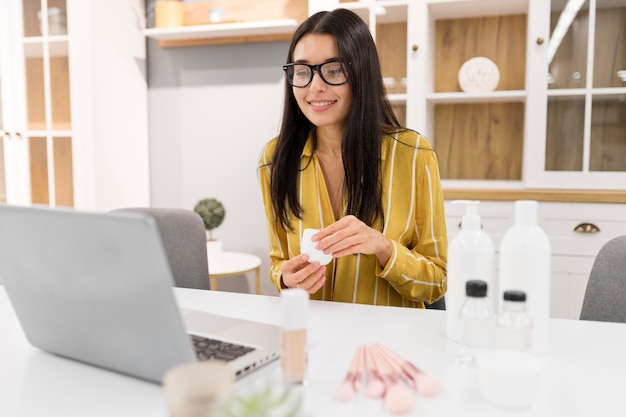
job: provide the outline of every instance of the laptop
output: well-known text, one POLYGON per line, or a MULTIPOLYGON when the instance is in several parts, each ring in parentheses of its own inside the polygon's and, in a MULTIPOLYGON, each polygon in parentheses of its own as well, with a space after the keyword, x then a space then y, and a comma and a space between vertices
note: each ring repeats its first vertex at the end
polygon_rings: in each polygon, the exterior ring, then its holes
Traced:
POLYGON ((227 361, 237 379, 277 359, 280 352, 280 327, 272 325, 226 317, 198 311, 178 309, 173 290, 173 279, 155 221, 148 215, 136 212, 95 213, 59 208, 14 206, 0 203, 0 277, 28 341, 35 347, 54 354, 159 384, 166 370, 180 363, 204 359, 215 359, 227 361))

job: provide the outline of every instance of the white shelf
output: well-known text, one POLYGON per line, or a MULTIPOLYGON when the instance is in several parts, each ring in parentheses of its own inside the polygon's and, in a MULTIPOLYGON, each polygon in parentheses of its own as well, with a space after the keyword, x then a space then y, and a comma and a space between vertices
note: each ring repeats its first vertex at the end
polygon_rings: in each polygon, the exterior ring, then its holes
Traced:
POLYGON ((528 14, 529 0, 434 0, 428 0, 427 4, 434 19, 468 18, 473 17, 497 15, 505 15, 528 14))
POLYGON ((58 35, 56 36, 50 36, 46 38, 40 36, 24 38, 23 42, 24 46, 24 56, 30 58, 38 58, 43 56, 43 46, 44 40, 48 41, 49 52, 51 57, 68 56, 68 35, 58 35))
POLYGON ((379 0, 375 2, 352 2, 340 3, 338 7, 349 9, 358 14, 364 21, 368 22, 369 20, 370 8, 376 16, 376 23, 383 24, 405 22, 407 21, 407 14, 408 0, 379 0))
POLYGON ((548 97, 585 96, 589 91, 595 98, 600 97, 611 98, 617 96, 621 96, 626 95, 626 87, 615 87, 611 88, 584 88, 572 89, 574 88, 566 89, 548 89, 548 97))
POLYGON ((506 102, 525 102, 527 96, 527 92, 523 90, 512 90, 508 91, 498 91, 483 93, 448 92, 446 93, 435 93, 427 94, 426 98, 428 102, 440 104, 473 103, 506 102))
POLYGON ((265 35, 275 35, 290 34, 294 32, 298 24, 296 20, 292 19, 283 19, 279 20, 246 22, 221 23, 201 25, 175 27, 171 28, 151 28, 143 30, 144 36, 162 41, 180 41, 204 39, 212 39, 228 37, 235 37, 265 35))
POLYGON ((392 94, 388 94, 387 96, 389 101, 393 104, 406 104, 407 98, 407 94, 405 93, 394 93, 392 94))

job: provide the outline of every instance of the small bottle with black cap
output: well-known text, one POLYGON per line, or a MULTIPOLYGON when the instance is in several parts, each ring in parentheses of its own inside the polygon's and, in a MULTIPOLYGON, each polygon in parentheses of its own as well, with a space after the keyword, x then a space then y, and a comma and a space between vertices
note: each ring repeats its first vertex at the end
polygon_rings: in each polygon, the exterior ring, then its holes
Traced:
POLYGON ((503 295, 503 299, 501 311, 496 320, 496 348, 501 349, 509 349, 523 351, 529 351, 531 346, 532 324, 532 317, 528 311, 526 293, 520 290, 506 290, 503 295))
POLYGON ((493 336, 494 324, 492 311, 487 296, 488 285, 486 281, 474 279, 466 281, 466 299, 461 310, 461 315, 460 319, 462 332, 462 346, 459 358, 462 363, 472 366, 475 364, 475 355, 482 349, 493 346, 493 336))

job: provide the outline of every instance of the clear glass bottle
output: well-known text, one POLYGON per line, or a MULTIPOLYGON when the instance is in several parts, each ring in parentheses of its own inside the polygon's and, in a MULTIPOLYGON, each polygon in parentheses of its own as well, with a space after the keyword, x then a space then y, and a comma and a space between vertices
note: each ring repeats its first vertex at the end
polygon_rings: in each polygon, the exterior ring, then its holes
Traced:
POLYGON ((492 313, 487 296, 487 283, 482 280, 468 280, 466 284, 466 299, 461 310, 461 314, 460 319, 462 331, 462 344, 459 358, 461 363, 472 366, 475 366, 475 357, 481 349, 491 347, 493 343, 493 331, 494 325, 492 313))
POLYGON ((496 348, 526 351, 530 351, 532 330, 532 318, 528 310, 526 300, 526 292, 518 290, 506 290, 503 295, 502 309, 496 321, 496 348))

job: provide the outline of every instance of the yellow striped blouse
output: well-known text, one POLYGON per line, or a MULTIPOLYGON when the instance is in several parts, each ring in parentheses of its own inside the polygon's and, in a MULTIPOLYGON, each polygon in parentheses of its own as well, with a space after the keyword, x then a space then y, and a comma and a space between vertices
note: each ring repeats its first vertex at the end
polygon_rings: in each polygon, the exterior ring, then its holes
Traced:
MULTIPOLYGON (((414 131, 407 130, 384 136, 382 144, 382 166, 384 225, 382 231, 393 243, 393 252, 386 266, 380 265, 375 255, 357 254, 334 259, 327 267, 325 285, 316 293, 311 295, 311 299, 326 300, 365 304, 416 307, 424 307, 424 302, 431 303, 441 298, 446 290, 447 237, 444 210, 444 201, 440 181, 437 158, 430 143, 414 131)), ((259 163, 259 178, 267 219, 271 258, 270 278, 280 292, 281 273, 280 268, 282 263, 300 253, 300 237, 304 228, 323 228, 335 221, 321 166, 314 152, 311 136, 304 147, 301 158, 301 168, 297 180, 299 201, 303 209, 302 219, 293 218, 292 223, 295 232, 288 232, 278 223, 271 204, 270 187, 270 166, 277 139, 272 139, 263 150, 259 163)), ((379 223, 373 227, 381 231, 379 223)))

